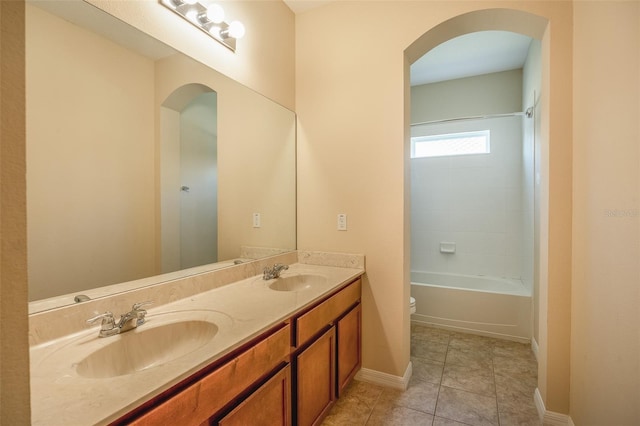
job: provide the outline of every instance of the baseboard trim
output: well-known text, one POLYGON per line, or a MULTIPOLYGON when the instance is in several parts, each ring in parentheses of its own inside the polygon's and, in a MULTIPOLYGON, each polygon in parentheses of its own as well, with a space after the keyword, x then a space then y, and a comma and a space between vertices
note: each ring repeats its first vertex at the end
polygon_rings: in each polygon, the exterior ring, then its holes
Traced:
POLYGON ((536 388, 534 395, 534 399, 535 405, 537 409, 539 417, 542 422, 544 426, 575 426, 570 416, 546 410, 542 397, 538 388, 536 388))
POLYGON ((533 336, 531 339, 531 348, 537 361, 538 361, 538 355, 539 347, 537 342, 533 336))
POLYGON ((409 362, 403 376, 397 376, 375 370, 365 368, 361 368, 359 372, 356 374, 355 379, 369 383, 391 388, 403 390, 407 389, 412 373, 412 363, 409 362))

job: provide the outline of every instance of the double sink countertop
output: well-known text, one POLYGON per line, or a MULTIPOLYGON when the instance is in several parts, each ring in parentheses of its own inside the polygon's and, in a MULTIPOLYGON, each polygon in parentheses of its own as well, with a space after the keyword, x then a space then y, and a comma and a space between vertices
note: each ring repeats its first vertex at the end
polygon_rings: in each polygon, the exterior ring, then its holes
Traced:
POLYGON ((32 419, 32 425, 79 425, 108 424, 224 356, 327 295, 364 274, 364 269, 294 263, 281 274, 282 278, 305 276, 312 279, 312 285, 288 291, 276 290, 269 287, 277 280, 264 280, 261 275, 248 278, 148 310, 145 325, 119 335, 103 338, 98 337, 99 326, 34 346, 30 348, 32 419))

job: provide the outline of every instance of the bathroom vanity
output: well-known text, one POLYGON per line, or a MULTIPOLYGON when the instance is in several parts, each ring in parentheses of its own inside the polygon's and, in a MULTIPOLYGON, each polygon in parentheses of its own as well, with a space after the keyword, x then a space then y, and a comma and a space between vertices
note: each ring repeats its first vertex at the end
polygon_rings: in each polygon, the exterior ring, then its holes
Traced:
POLYGON ((292 425, 292 414, 296 420, 293 424, 310 425, 319 421, 337 398, 336 383, 347 384, 360 366, 360 302, 361 284, 359 278, 274 327, 225 359, 206 367, 178 386, 121 418, 114 424, 151 425, 173 424, 188 425, 212 424, 231 425, 264 424, 292 425), (337 349, 342 343, 345 354, 339 357, 337 349), (354 353, 348 353, 347 348, 353 349, 354 353))
POLYGON ((232 425, 261 424, 304 425, 318 424, 359 369, 361 360, 361 268, 339 267, 295 263, 277 279, 265 280, 259 274, 148 310, 147 323, 120 335, 98 338, 98 326, 35 345, 31 348, 32 424, 73 424, 196 425, 209 424, 232 425))

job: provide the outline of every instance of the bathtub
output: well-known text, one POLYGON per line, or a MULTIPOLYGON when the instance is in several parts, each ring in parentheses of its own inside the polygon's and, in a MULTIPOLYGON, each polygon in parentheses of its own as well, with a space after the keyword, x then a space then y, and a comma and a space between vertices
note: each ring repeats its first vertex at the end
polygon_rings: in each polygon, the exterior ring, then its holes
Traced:
POLYGON ((529 291, 520 280, 507 279, 492 277, 413 271, 411 275, 411 295, 416 301, 416 313, 411 316, 412 322, 426 324, 453 330, 518 341, 525 343, 530 342, 532 325, 532 298, 529 291))

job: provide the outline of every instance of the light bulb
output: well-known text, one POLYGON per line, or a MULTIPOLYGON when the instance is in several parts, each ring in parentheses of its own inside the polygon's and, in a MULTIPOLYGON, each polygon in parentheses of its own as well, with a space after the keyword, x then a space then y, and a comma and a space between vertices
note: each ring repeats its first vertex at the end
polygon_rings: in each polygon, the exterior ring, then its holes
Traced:
POLYGON ((198 14, 197 10, 193 9, 186 12, 184 16, 190 21, 193 23, 196 23, 198 19, 198 14))
POLYGON ((212 4, 207 7, 206 16, 208 20, 216 24, 223 22, 224 18, 224 12, 223 8, 219 5, 215 4, 212 4))
POLYGON ((234 21, 229 24, 228 33, 228 35, 233 38, 238 39, 242 38, 245 34, 245 28, 243 24, 238 21, 234 21))
POLYGON ((209 29, 209 33, 215 37, 218 38, 222 37, 221 33, 221 29, 220 26, 216 25, 212 25, 209 29))

